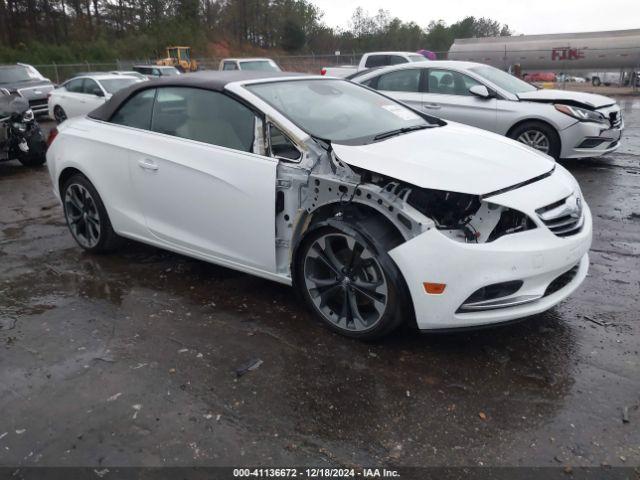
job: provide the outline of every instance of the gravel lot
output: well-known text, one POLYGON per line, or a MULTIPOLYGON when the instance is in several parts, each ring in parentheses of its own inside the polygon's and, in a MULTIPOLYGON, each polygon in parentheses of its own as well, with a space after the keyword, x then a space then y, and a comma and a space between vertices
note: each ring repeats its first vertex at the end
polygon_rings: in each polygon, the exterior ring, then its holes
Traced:
POLYGON ((640 299, 640 98, 620 97, 628 127, 620 151, 605 158, 564 163, 579 180, 595 219, 590 275, 578 292, 553 310, 518 324, 470 333, 420 335, 408 331, 371 345, 336 336, 312 321, 288 287, 135 243, 115 255, 95 256, 82 253, 69 235, 45 169, 27 170, 16 162, 0 163, 0 416, 0 465, 94 466, 161 465, 512 465, 563 466, 640 465, 640 299), (238 378, 235 370, 260 359, 259 367, 238 378))

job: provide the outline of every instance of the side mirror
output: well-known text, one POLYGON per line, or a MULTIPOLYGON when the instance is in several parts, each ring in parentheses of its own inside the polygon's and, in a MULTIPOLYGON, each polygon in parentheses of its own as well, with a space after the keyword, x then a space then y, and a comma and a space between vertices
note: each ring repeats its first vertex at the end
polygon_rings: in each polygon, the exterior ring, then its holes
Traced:
POLYGON ((473 85, 469 90, 470 93, 474 95, 483 99, 487 99, 491 97, 491 94, 486 86, 482 85, 473 85))
POLYGON ((98 88, 96 88, 93 90, 93 94, 96 96, 100 97, 104 97, 104 94, 102 90, 98 88))

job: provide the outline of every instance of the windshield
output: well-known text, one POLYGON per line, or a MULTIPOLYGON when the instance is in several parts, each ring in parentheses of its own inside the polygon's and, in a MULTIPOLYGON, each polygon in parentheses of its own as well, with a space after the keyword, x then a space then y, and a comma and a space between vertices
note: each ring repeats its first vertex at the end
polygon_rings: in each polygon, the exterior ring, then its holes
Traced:
POLYGON ((99 81, 108 94, 113 94, 120 90, 138 82, 136 78, 125 78, 109 79, 102 79, 99 81))
POLYGON ((0 68, 0 83, 12 83, 23 82, 33 80, 42 80, 43 78, 35 68, 21 65, 16 65, 16 66, 0 68))
POLYGON ((258 61, 248 61, 240 62, 241 70, 264 71, 280 71, 280 69, 274 62, 267 60, 260 60, 258 61))
POLYGON ((342 80, 317 80, 285 81, 247 85, 246 88, 268 103, 302 129, 314 137, 338 143, 355 144, 370 143, 382 134, 398 130, 432 126, 426 120, 405 106, 357 84, 342 80))
POLYGON ((141 80, 147 80, 146 76, 138 72, 132 71, 118 71, 114 72, 111 72, 117 75, 133 76, 141 80))
POLYGON ((526 92, 534 91, 538 88, 510 74, 496 68, 489 66, 480 66, 469 69, 470 70, 491 82, 506 91, 515 95, 526 92))
POLYGON ((417 62, 428 61, 428 59, 422 55, 416 54, 414 55, 408 55, 409 60, 412 62, 417 62))
POLYGON ((161 75, 164 76, 176 76, 181 74, 181 72, 175 68, 171 67, 173 68, 165 68, 161 69, 161 75))

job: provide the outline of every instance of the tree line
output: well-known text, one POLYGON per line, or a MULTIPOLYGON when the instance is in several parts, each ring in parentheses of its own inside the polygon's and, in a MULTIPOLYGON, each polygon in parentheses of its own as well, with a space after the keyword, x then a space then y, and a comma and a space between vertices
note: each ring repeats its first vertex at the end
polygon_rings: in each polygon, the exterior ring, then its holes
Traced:
POLYGON ((85 61, 112 61, 116 59, 154 58, 162 54, 166 45, 192 45, 194 56, 204 57, 230 53, 237 54, 271 50, 276 54, 327 54, 339 50, 345 53, 382 49, 447 51, 455 38, 504 35, 511 35, 509 27, 491 19, 468 17, 449 26, 441 21, 432 21, 425 27, 393 17, 387 9, 371 14, 359 7, 355 10, 347 28, 333 28, 323 23, 323 13, 310 0, 0 0, 0 62, 20 61, 39 63, 85 61))

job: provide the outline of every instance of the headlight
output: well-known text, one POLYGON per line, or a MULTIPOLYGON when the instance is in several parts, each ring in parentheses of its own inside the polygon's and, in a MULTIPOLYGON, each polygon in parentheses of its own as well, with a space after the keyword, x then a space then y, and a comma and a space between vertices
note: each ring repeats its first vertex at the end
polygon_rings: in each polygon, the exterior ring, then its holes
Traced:
POLYGON ((580 121, 587 122, 606 123, 607 120, 605 116, 599 112, 593 111, 578 107, 562 104, 554 104, 554 107, 559 111, 576 119, 580 121))

